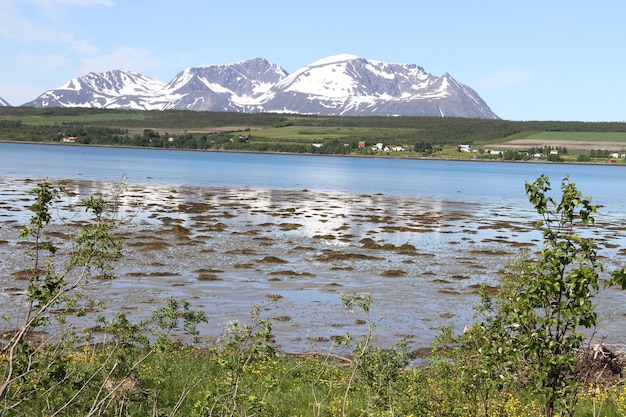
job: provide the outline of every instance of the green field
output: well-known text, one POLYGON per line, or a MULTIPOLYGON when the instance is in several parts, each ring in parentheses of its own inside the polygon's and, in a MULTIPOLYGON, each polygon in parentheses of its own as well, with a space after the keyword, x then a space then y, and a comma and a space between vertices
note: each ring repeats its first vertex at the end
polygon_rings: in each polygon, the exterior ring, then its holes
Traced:
POLYGON ((359 127, 325 126, 295 126, 290 126, 275 128, 268 128, 255 132, 253 135, 276 140, 286 140, 300 142, 305 142, 322 141, 326 139, 340 139, 372 141, 385 141, 389 144, 395 140, 399 141, 412 139, 416 137, 422 129, 414 128, 375 128, 363 126, 359 127))
POLYGON ((0 109, 0 121, 14 121, 30 126, 40 126, 60 124, 89 123, 100 123, 117 125, 129 121, 139 121, 146 120, 148 113, 144 112, 116 111, 97 109, 84 109, 80 108, 58 109, 42 109, 24 108, 20 107, 18 108, 6 108, 0 109))
MULTIPOLYGON (((487 159, 498 158, 481 151, 515 139, 531 139, 543 141, 545 147, 549 141, 576 141, 598 142, 598 149, 604 148, 600 142, 626 143, 626 123, 604 122, 518 121, 479 119, 423 117, 383 117, 377 116, 339 117, 266 113, 231 113, 170 110, 162 111, 136 111, 84 108, 52 108, 40 109, 20 108, 0 108, 0 141, 62 142, 65 137, 76 137, 75 144, 237 151, 302 153, 410 157, 468 158, 467 154, 456 151, 460 144, 470 144, 478 153, 471 156, 487 159), (381 142, 391 150, 374 151, 371 146, 381 142), (402 145, 405 151, 391 151, 393 145, 402 145)), ((591 158, 599 158, 597 151, 591 158)))
POLYGON ((15 116, 8 116, 0 115, 0 120, 20 121, 23 125, 40 126, 47 125, 80 123, 109 122, 142 121, 146 119, 145 114, 140 112, 132 113, 126 112, 124 113, 100 113, 73 115, 55 115, 49 116, 37 115, 15 116))
POLYGON ((545 131, 543 132, 533 133, 525 137, 525 139, 549 140, 562 141, 575 141, 598 142, 626 142, 626 132, 561 132, 545 131))

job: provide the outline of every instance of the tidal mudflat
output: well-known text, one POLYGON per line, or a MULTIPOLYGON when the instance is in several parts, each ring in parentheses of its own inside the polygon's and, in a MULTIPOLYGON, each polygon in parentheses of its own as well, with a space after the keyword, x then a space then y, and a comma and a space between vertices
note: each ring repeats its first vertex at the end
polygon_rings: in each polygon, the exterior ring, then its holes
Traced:
MULTIPOLYGON (((375 343, 385 347, 404 337, 413 349, 428 347, 442 324, 452 324, 459 330, 471 322, 478 286, 496 287, 507 262, 520 256, 524 249, 534 255, 541 246, 541 233, 532 227, 538 216, 531 208, 502 205, 497 200, 474 203, 408 196, 309 191, 127 184, 116 202, 122 222, 118 235, 124 246, 124 258, 115 266, 114 279, 91 281, 89 295, 106 302, 107 309, 99 313, 111 318, 118 310, 135 319, 144 318, 170 296, 186 298, 193 307, 204 310, 210 323, 201 327, 202 335, 214 339, 232 321, 248 322, 252 303, 261 305, 261 319, 271 319, 277 344, 286 351, 329 351, 344 334, 360 335, 369 330, 367 319, 377 324, 374 331, 375 343), (345 310, 339 298, 341 293, 371 293, 373 303, 369 316, 345 310)), ((27 245, 19 239, 19 229, 28 221, 33 181, 0 180, 0 313, 19 316, 27 283, 21 274, 28 266, 27 245)), ((78 201, 92 194, 113 194, 116 184, 74 180, 60 182, 70 195, 59 204, 53 237, 61 239, 70 235, 85 218, 78 201)), ((621 344, 626 337, 624 293, 607 289, 596 302, 603 321, 597 335, 621 344)), ((600 247, 603 261, 609 271, 625 257, 626 226, 616 221, 603 221, 601 213, 592 232, 600 247)))

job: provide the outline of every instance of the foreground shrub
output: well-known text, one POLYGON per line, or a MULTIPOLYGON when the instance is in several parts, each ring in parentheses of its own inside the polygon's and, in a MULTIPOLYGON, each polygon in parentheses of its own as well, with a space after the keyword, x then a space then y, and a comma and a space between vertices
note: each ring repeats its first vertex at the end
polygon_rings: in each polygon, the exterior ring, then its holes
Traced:
MULTIPOLYGON (((590 198, 585 198, 566 177, 561 184, 562 197, 559 201, 549 195, 551 181, 542 175, 535 182, 525 185, 531 203, 542 218, 536 225, 542 229, 544 242, 540 257, 536 261, 524 256, 508 267, 502 286, 494 298, 485 291, 477 308, 478 322, 452 343, 460 346, 461 352, 454 348, 453 362, 457 365, 456 371, 465 374, 468 383, 488 401, 488 396, 505 388, 530 392, 540 401, 544 414, 549 417, 557 413, 574 413, 584 380, 575 371, 579 353, 584 341, 582 329, 596 326, 598 319, 591 299, 600 291, 599 273, 604 269, 597 256, 597 247, 592 238, 580 236, 578 229, 593 223, 598 206, 592 205, 590 198)), ((604 285, 625 285, 624 270, 615 273, 604 285)))

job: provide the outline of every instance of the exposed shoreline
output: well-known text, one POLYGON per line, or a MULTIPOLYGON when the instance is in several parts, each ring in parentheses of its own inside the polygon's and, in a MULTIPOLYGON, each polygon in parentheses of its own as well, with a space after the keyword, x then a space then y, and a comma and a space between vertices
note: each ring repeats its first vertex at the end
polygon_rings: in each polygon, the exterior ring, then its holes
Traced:
MULTIPOLYGON (((247 324, 252 303, 260 305, 262 318, 271 320, 277 345, 286 352, 327 351, 336 347, 336 340, 349 332, 356 337, 368 331, 367 316, 342 308, 340 293, 371 293, 373 297, 370 319, 377 324, 373 341, 384 347, 404 338, 414 351, 428 347, 443 324, 452 324, 458 331, 471 322, 479 285, 496 286, 508 259, 515 259, 523 249, 532 250, 540 245, 540 235, 531 225, 535 222, 495 203, 469 203, 416 198, 300 190, 261 190, 211 186, 177 187, 129 184, 119 202, 123 218, 130 219, 119 232, 126 254, 115 270, 115 280, 93 281, 95 296, 104 298, 111 309, 101 313, 107 316, 122 311, 132 319, 142 319, 171 296, 185 299, 208 314, 210 324, 201 328, 203 336, 215 338, 234 320, 247 324)), ((0 268, 4 297, 0 298, 0 313, 13 313, 28 284, 15 274, 26 268, 28 259, 18 238, 20 226, 24 225, 32 182, 0 180, 0 256, 5 259, 0 268)), ((597 332, 616 344, 626 340, 621 311, 626 297, 621 292, 605 291, 599 312, 605 321, 597 332)), ((73 204, 63 203, 59 212, 79 222, 77 200, 114 184, 83 180, 59 181, 72 196, 73 204)), ((615 232, 598 223, 597 239, 614 241, 615 232)), ((69 236, 70 223, 62 223, 56 230, 59 236, 69 236)), ((605 257, 619 260, 616 248, 605 257)))

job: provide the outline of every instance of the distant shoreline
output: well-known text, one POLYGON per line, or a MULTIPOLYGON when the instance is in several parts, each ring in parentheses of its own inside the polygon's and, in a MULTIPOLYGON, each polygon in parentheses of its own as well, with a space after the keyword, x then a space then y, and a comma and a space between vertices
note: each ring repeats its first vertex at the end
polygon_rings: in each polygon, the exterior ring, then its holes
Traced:
POLYGON ((406 156, 372 155, 321 154, 302 153, 292 152, 258 151, 236 150, 202 149, 165 148, 119 145, 85 144, 75 143, 48 142, 0 140, 0 143, 40 145, 78 147, 110 148, 123 149, 130 149, 162 151, 212 152, 217 153, 250 154, 293 155, 291 156, 332 157, 359 158, 410 160, 422 160, 468 162, 499 163, 520 163, 543 164, 584 165, 589 165, 596 166, 600 165, 617 166, 626 166, 623 164, 616 164, 608 162, 549 161, 535 160, 503 160, 499 159, 459 158, 428 157, 406 156))

